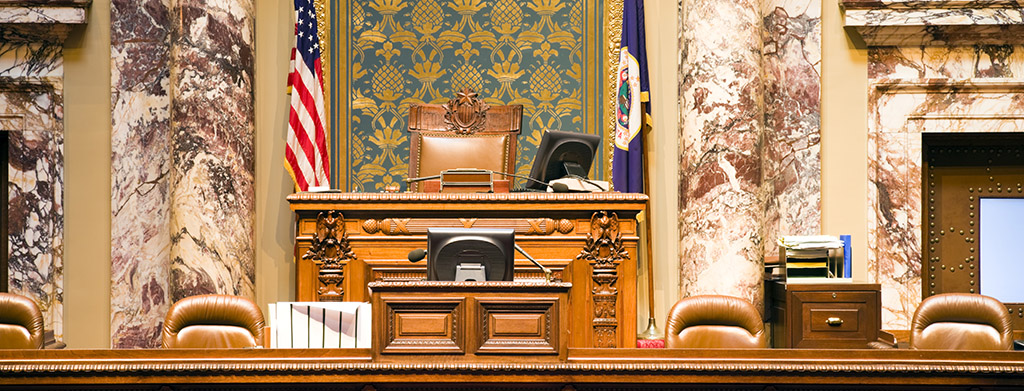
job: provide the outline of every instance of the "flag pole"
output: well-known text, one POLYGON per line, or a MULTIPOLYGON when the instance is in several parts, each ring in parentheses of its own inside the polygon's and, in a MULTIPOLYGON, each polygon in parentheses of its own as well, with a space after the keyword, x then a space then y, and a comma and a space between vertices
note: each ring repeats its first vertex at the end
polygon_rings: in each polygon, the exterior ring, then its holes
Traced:
MULTIPOLYGON (((664 339, 664 333, 657 328, 655 316, 654 294, 653 261, 653 252, 652 237, 653 233, 651 219, 652 221, 650 194, 650 180, 649 169, 650 165, 649 156, 651 153, 650 149, 646 149, 642 155, 642 169, 641 167, 644 194, 647 194, 645 223, 646 237, 645 243, 647 256, 646 259, 647 273, 648 313, 648 326, 645 331, 638 335, 638 339, 659 340, 664 339)), ((649 139, 652 127, 648 122, 648 115, 643 116, 643 123, 649 126, 643 126, 641 135, 644 146, 652 146, 649 139)), ((650 101, 646 103, 650 106, 650 101)))

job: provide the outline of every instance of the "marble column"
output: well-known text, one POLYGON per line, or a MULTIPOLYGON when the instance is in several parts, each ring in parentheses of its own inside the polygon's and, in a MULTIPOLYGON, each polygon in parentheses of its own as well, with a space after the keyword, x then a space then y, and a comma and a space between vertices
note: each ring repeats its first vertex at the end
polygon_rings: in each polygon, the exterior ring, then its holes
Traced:
POLYGON ((821 176, 820 137, 821 112, 820 97, 821 47, 821 0, 761 0, 763 46, 762 71, 764 86, 764 132, 761 153, 763 173, 764 199, 763 241, 765 257, 778 255, 778 247, 775 239, 781 235, 817 235, 821 233, 821 176))
POLYGON ((143 1, 115 0, 112 4, 112 184, 112 346, 116 348, 143 348, 159 346, 162 321, 171 302, 195 294, 216 293, 239 295, 254 299, 254 163, 253 64, 254 14, 252 0, 147 0, 143 1))
POLYGON ((175 32, 171 45, 171 83, 174 93, 171 115, 171 187, 171 300, 204 293, 227 293, 255 299, 254 224, 255 214, 254 195, 254 123, 253 66, 254 12, 252 0, 177 0, 172 8, 175 32))
POLYGON ((7 151, 8 163, 7 187, 8 191, 8 258, 8 291, 32 298, 43 312, 45 331, 52 331, 57 341, 63 341, 63 229, 64 225, 63 86, 63 43, 72 25, 84 23, 89 0, 66 1, 54 4, 26 1, 0 2, 0 131, 6 132, 9 142, 7 151))
POLYGON ((159 347, 160 326, 169 308, 169 252, 170 248, 169 213, 170 126, 169 111, 171 102, 169 92, 169 9, 159 0, 116 0, 111 3, 112 172, 111 315, 112 348, 150 347, 159 347))
POLYGON ((760 307, 762 302, 761 282, 763 274, 761 215, 762 164, 758 155, 763 131, 764 108, 761 69, 761 15, 758 0, 719 1, 715 0, 685 0, 683 4, 680 76, 681 81, 680 206, 680 286, 683 296, 714 293, 741 297, 760 307))

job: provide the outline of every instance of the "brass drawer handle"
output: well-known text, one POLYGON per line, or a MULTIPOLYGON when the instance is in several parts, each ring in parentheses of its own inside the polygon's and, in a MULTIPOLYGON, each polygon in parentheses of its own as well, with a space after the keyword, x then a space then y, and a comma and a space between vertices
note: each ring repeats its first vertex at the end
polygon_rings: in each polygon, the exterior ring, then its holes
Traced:
POLYGON ((828 317, 825 322, 829 325, 832 326, 838 326, 842 325, 844 321, 841 318, 837 317, 828 317))

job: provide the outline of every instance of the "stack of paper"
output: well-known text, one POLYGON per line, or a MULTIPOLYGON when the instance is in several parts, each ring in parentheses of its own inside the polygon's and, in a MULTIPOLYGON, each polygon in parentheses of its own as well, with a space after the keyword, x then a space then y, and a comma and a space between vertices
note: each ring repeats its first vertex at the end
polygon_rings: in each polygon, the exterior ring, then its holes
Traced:
POLYGON ((369 348, 371 341, 371 327, 372 315, 369 303, 353 302, 280 302, 269 304, 268 323, 271 330, 271 348, 369 348))
POLYGON ((844 272, 842 263, 844 243, 838 237, 827 235, 819 235, 817 236, 784 236, 777 239, 780 246, 780 260, 783 265, 787 282, 851 282, 852 280, 843 278, 844 272))
POLYGON ((811 250, 830 249, 843 248, 843 243, 838 237, 830 235, 819 235, 815 236, 783 236, 778 239, 779 245, 788 249, 797 250, 811 250))

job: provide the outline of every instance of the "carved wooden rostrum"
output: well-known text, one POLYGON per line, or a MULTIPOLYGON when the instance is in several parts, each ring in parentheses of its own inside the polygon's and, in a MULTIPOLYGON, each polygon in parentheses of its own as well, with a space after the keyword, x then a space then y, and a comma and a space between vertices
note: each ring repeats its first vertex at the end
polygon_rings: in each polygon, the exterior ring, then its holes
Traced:
POLYGON ((348 262, 357 259, 350 247, 345 229, 343 215, 335 209, 319 213, 316 222, 316 229, 313 235, 311 246, 302 258, 314 262, 318 268, 318 275, 319 285, 317 290, 319 301, 342 301, 344 297, 344 268, 348 262))
POLYGON ((629 255, 623 244, 619 228, 619 221, 616 212, 599 211, 594 213, 591 219, 591 232, 588 234, 584 248, 577 258, 585 261, 592 267, 594 314, 592 322, 595 347, 615 347, 617 342, 617 316, 616 311, 618 291, 616 284, 618 280, 618 267, 623 261, 628 259, 629 255))
MULTIPOLYGON (((426 278, 425 262, 410 263, 407 259, 409 251, 426 248, 426 229, 432 227, 513 228, 516 234, 516 242, 528 253, 553 271, 555 279, 571 284, 567 325, 570 348, 594 348, 599 346, 634 347, 636 335, 636 254, 638 242, 636 216, 646 207, 647 197, 642 194, 613 193, 520 193, 468 194, 446 193, 298 193, 287 197, 296 215, 296 301, 320 300, 321 266, 302 255, 308 252, 315 254, 314 237, 321 242, 326 236, 318 232, 319 214, 336 210, 345 216, 345 234, 338 229, 335 234, 339 242, 347 242, 355 256, 344 262, 344 279, 335 292, 343 292, 345 301, 364 301, 370 299, 369 284, 373 282, 415 282, 426 278)), ((516 260, 516 281, 542 281, 544 275, 522 257, 516 260)), ((506 345, 502 338, 488 340, 488 346, 506 345)))

